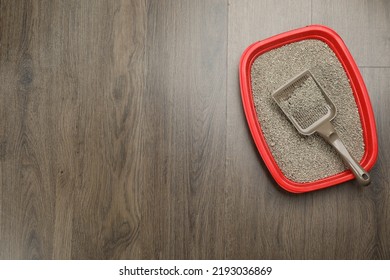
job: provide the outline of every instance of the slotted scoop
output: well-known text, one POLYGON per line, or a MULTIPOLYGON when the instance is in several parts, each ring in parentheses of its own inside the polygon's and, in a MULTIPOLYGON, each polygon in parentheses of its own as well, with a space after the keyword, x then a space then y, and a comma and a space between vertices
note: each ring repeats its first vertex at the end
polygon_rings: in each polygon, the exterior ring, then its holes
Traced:
POLYGON ((366 186, 370 184, 370 176, 350 154, 343 143, 340 139, 331 122, 336 115, 337 111, 335 106, 321 86, 309 70, 306 70, 275 91, 272 96, 277 104, 299 132, 304 135, 310 135, 316 132, 325 139, 328 143, 334 147, 361 185, 366 186))

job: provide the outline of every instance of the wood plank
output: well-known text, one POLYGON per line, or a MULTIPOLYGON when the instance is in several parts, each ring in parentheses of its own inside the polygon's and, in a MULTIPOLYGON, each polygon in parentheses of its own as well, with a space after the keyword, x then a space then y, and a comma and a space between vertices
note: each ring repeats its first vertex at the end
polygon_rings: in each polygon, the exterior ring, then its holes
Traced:
POLYGON ((356 61, 359 66, 390 66, 390 43, 390 2, 386 0, 365 1, 353 0, 334 1, 328 0, 313 0, 313 4, 312 8, 313 14, 313 23, 322 24, 326 25, 334 29, 343 39, 350 50, 356 61))
POLYGON ((222 258, 224 253, 223 234, 223 200, 224 190, 226 134, 226 67, 227 45, 227 0, 209 1, 168 1, 150 1, 148 6, 147 67, 146 92, 143 105, 147 109, 145 116, 144 132, 148 139, 144 144, 147 163, 144 167, 147 173, 143 186, 143 197, 141 233, 143 258, 164 259, 197 259, 222 258))
POLYGON ((360 69, 365 80, 367 88, 369 92, 376 120, 379 149, 378 160, 371 173, 373 180, 372 189, 372 196, 375 206, 376 229, 374 241, 375 245, 372 253, 372 257, 378 259, 390 259, 390 242, 389 238, 390 234, 390 178, 389 170, 390 162, 390 152, 388 144, 388 136, 390 133, 390 117, 388 113, 388 107, 390 103, 390 97, 388 90, 390 87, 390 68, 369 68, 365 69, 360 69))
POLYGON ((53 110, 52 106, 47 106, 51 100, 50 93, 45 88, 50 81, 50 74, 45 64, 51 60, 39 61, 39 50, 33 46, 42 47, 42 51, 46 50, 37 39, 32 36, 37 26, 46 28, 33 12, 34 4, 28 1, 9 2, 2 3, 0 31, 1 37, 1 87, 1 130, 0 134, 1 152, 1 204, 0 257, 5 258, 24 259, 38 259, 50 256, 53 250, 53 229, 55 205, 55 188, 52 184, 54 170, 50 163, 50 158, 54 152, 47 147, 57 138, 49 136, 53 126, 46 118, 53 110))
POLYGON ((1 17, 1 64, 2 118, 1 133, 2 152, 1 247, 1 257, 22 259, 41 258, 78 258, 125 258, 138 256, 137 240, 140 220, 140 187, 138 173, 141 160, 141 100, 144 90, 144 65, 146 21, 146 7, 144 1, 14 1, 2 2, 1 17))
POLYGON ((138 258, 139 249, 137 242, 141 217, 140 210, 141 197, 140 172, 142 165, 142 151, 139 147, 143 136, 141 105, 145 87, 144 72, 145 58, 146 6, 145 1, 124 1, 77 2, 68 13, 71 31, 68 39, 70 51, 69 64, 76 67, 72 70, 78 75, 77 88, 80 98, 77 141, 81 176, 75 189, 72 241, 72 258, 101 259, 138 258))

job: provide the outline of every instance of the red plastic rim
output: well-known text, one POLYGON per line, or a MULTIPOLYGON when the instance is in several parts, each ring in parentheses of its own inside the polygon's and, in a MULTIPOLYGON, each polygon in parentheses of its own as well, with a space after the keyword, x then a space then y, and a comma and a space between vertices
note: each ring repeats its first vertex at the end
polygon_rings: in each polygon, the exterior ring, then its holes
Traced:
POLYGON ((377 159, 378 152, 378 148, 376 128, 374 116, 369 96, 365 84, 358 68, 355 62, 343 41, 337 33, 328 27, 320 25, 312 25, 277 35, 255 43, 248 47, 241 56, 239 71, 241 94, 245 114, 253 139, 262 158, 274 179, 281 187, 290 192, 296 193, 300 193, 312 191, 336 185, 345 182, 354 178, 353 174, 348 170, 338 174, 312 182, 304 183, 300 183, 290 180, 284 175, 273 157, 262 132, 261 125, 258 121, 256 112, 252 96, 251 79, 251 68, 252 64, 256 58, 264 53, 287 44, 307 39, 317 39, 326 43, 333 51, 340 61, 350 81, 351 86, 358 109, 361 121, 365 146, 365 152, 360 163, 364 169, 369 170, 373 167, 377 159))

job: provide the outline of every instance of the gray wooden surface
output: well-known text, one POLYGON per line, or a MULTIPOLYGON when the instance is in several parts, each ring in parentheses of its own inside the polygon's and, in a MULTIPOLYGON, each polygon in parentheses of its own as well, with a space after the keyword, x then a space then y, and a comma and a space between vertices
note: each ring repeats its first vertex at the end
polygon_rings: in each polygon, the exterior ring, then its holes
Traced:
POLYGON ((370 1, 356 0, 344 0, 340 1, 326 0, 312 0, 312 24, 323 24, 335 29, 348 46, 358 65, 364 67, 389 67, 390 63, 390 4, 388 0, 374 0, 370 1))
POLYGON ((389 100, 390 76, 390 1, 254 0, 208 0, 24 1, 0 0, 0 259, 342 259, 390 259, 390 152, 387 138, 390 133, 389 100), (238 63, 242 52, 251 43, 288 30, 316 23, 328 25, 341 35, 360 67, 369 91, 377 123, 379 143, 379 159, 372 172, 373 184, 364 190, 351 182, 321 191, 300 195, 289 194, 276 185, 257 152, 244 118, 238 82, 238 63))

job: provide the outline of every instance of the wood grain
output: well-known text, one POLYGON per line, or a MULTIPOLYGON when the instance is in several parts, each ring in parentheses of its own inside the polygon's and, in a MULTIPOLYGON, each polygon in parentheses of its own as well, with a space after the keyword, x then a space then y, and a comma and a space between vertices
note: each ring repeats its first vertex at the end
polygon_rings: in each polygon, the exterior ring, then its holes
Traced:
MULTIPOLYGON (((108 1, 92 2, 80 2, 81 7, 75 7, 74 13, 82 20, 81 27, 70 33, 74 43, 75 59, 81 59, 81 76, 79 82, 80 92, 85 93, 81 98, 81 117, 79 125, 80 133, 78 138, 82 164, 80 171, 82 175, 80 184, 74 191, 76 207, 74 209, 72 239, 72 258, 125 258, 130 255, 137 256, 139 248, 135 245, 139 234, 140 212, 140 179, 138 166, 142 166, 142 152, 139 145, 142 140, 142 110, 141 105, 144 88, 144 65, 146 21, 146 7, 144 1, 119 1, 112 3, 108 1)), ((74 60, 76 65, 80 61, 74 60)))
POLYGON ((175 0, 21 1, 0 1, 0 259, 390 259, 390 205, 389 176, 390 150, 386 141, 390 132, 388 113, 390 70, 388 57, 389 1, 328 1, 306 0, 293 1, 175 0), (351 182, 321 191, 300 195, 285 193, 271 178, 254 145, 242 109, 238 78, 238 63, 242 52, 250 43, 311 23, 324 23, 340 33, 359 63, 371 97, 377 123, 380 152, 377 164, 372 171, 373 185, 364 189, 351 182))
POLYGON ((390 88, 390 68, 363 68, 361 71, 366 83, 370 96, 375 115, 378 135, 379 152, 377 162, 372 172, 372 176, 374 179, 372 193, 372 198, 376 206, 373 210, 375 214, 375 240, 373 253, 373 258, 382 259, 390 259, 390 208, 389 204, 390 200, 390 175, 389 171, 390 161, 390 152, 388 142, 388 137, 390 130, 390 116, 388 113, 388 107, 390 104, 390 97, 388 89, 390 88))
POLYGON ((148 137, 145 153, 148 161, 146 167, 148 175, 143 186, 143 208, 142 216, 145 222, 141 224, 143 257, 156 259, 223 258, 223 209, 226 137, 226 73, 227 37, 227 4, 225 0, 209 1, 187 1, 151 1, 148 7, 147 68, 145 103, 145 133, 148 137))
POLYGON ((146 8, 144 1, 6 1, 1 3, 1 65, 2 117, 2 157, 1 254, 2 258, 76 258, 120 258, 131 255, 137 257, 138 248, 134 245, 139 233, 140 209, 140 187, 138 174, 141 157, 139 146, 141 139, 141 100, 144 89, 146 8))
POLYGON ((338 1, 324 0, 312 0, 312 18, 313 24, 324 24, 336 30, 338 34, 342 37, 359 66, 368 66, 389 67, 390 65, 390 28, 390 2, 387 0, 375 0, 371 1, 349 0, 338 1))
POLYGON ((50 164, 51 150, 47 149, 56 139, 50 136, 52 125, 50 118, 54 112, 50 105, 51 99, 45 88, 50 81, 50 71, 45 67, 49 61, 37 61, 41 51, 45 50, 40 41, 34 39, 31 35, 34 29, 34 22, 39 25, 39 20, 32 15, 33 6, 31 2, 25 1, 1 3, 1 91, 2 100, 1 105, 2 110, 1 131, 2 154, 1 159, 2 181, 0 254, 4 258, 26 258, 30 259, 50 257, 53 250, 53 229, 55 205, 55 188, 52 183, 54 170, 50 164), (48 75, 39 75, 45 71, 48 75))

